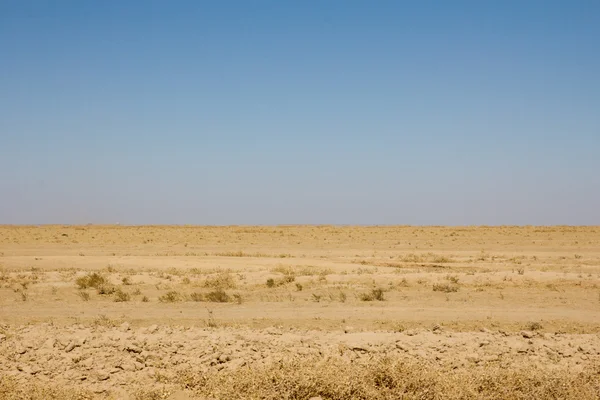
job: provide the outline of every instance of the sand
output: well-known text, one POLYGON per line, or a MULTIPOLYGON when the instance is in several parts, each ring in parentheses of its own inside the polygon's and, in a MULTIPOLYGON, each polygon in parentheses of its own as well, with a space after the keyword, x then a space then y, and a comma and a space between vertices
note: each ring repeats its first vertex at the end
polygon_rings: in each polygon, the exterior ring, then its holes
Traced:
POLYGON ((598 370, 600 354, 600 227, 440 227, 238 226, 224 227, 150 226, 4 226, 0 228, 0 380, 16 398, 133 398, 228 398, 201 385, 182 382, 181 376, 221 377, 298 360, 341 362, 351 364, 383 359, 429 366, 440 371, 476 371, 488 368, 522 371, 533 366, 564 376, 598 370))

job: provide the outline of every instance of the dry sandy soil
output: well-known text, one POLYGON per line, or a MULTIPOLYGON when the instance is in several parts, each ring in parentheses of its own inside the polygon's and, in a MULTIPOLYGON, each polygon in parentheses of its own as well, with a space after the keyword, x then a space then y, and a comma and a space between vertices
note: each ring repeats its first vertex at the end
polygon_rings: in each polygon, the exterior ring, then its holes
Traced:
POLYGON ((421 399, 462 398, 600 398, 600 227, 353 227, 321 226, 233 227, 0 226, 0 399, 109 398, 119 399, 270 398, 417 398, 421 399))

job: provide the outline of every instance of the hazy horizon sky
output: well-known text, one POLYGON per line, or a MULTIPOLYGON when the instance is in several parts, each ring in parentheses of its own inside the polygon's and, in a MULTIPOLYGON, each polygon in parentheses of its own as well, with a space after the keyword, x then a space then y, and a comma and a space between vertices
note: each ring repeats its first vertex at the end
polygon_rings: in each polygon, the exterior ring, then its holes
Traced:
POLYGON ((600 1, 565 1, 174 1, 8 0, 0 2, 0 224, 97 223, 145 224, 243 224, 600 225, 600 1))

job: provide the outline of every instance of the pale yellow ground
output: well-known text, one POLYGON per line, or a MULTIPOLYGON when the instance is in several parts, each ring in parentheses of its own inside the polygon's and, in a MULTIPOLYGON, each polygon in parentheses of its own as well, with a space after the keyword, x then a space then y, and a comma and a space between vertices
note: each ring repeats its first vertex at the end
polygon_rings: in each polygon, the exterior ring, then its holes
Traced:
POLYGON ((516 331, 530 327, 534 322, 543 331, 554 332, 591 333, 600 331, 600 227, 433 227, 243 226, 221 227, 150 226, 140 227, 101 226, 44 226, 40 227, 2 226, 0 230, 0 322, 12 325, 34 322, 52 322, 56 324, 88 323, 103 318, 129 322, 134 326, 161 324, 204 327, 210 318, 222 326, 261 328, 271 326, 329 330, 397 330, 438 325, 457 331, 476 330, 483 327, 516 331), (129 301, 115 303, 113 295, 99 295, 94 288, 84 290, 91 296, 87 302, 83 300, 75 281, 90 272, 98 272, 131 296, 129 301), (205 295, 221 286, 231 298, 229 303, 199 302, 191 301, 192 292, 205 295), (362 296, 382 288, 384 301, 363 301, 362 296), (160 302, 159 297, 175 291, 180 302, 160 302), (275 287, 267 287, 268 278, 274 279, 275 287))
POLYGON ((260 227, 178 227, 62 226, 20 227, 0 226, 0 398, 15 399, 223 399, 272 398, 308 399, 320 393, 322 399, 357 398, 535 398, 595 399, 600 396, 600 227, 372 227, 296 226, 260 227), (281 367, 286 371, 281 386, 273 386, 274 379, 281 381, 281 367), (398 363, 386 370, 385 362, 398 363), (429 393, 426 381, 436 387, 429 393))

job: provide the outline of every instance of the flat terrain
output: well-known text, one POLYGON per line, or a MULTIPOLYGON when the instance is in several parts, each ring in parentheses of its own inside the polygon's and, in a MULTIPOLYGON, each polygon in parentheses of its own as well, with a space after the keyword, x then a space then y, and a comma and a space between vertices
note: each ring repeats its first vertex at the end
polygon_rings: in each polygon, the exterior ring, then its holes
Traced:
POLYGON ((152 226, 0 226, 0 398, 115 398, 119 399, 188 398, 399 398, 600 398, 600 227, 440 227, 240 226, 222 227, 152 226))

